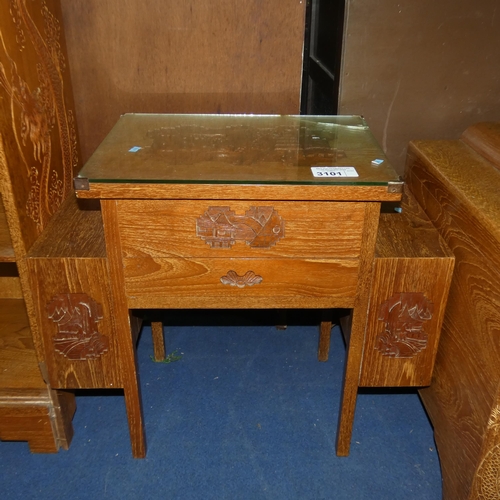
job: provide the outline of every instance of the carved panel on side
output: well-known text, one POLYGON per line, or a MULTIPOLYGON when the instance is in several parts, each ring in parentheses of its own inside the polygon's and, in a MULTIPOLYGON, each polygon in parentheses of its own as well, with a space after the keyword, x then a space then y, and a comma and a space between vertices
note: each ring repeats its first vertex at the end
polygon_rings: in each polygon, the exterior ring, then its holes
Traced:
POLYGON ((33 225, 35 233, 40 233, 70 191, 73 174, 79 164, 76 127, 73 112, 67 104, 71 90, 67 85, 68 73, 62 29, 58 16, 58 5, 50 0, 38 2, 26 2, 22 0, 9 0, 0 10, 1 25, 0 33, 0 123, 3 135, 7 165, 15 193, 19 198, 18 207, 33 225))
POLYGON ((250 247, 261 248, 269 248, 275 245, 285 235, 285 222, 274 208, 265 206, 253 207, 246 211, 244 215, 237 215, 227 206, 209 207, 204 214, 196 220, 196 234, 212 248, 230 248, 238 241, 245 241, 250 247))
POLYGON ((380 306, 378 319, 385 322, 385 330, 378 338, 376 349, 384 356, 399 358, 411 358, 426 348, 428 341, 428 335, 424 329, 424 324, 432 318, 434 305, 427 299, 423 293, 415 292, 399 293, 394 295, 380 306))
POLYGON ((57 325, 58 333, 53 339, 55 350, 62 355, 72 360, 85 360, 97 358, 109 351, 109 339, 98 331, 97 324, 102 317, 102 306, 85 294, 77 293, 57 294, 47 306, 48 317, 57 325))

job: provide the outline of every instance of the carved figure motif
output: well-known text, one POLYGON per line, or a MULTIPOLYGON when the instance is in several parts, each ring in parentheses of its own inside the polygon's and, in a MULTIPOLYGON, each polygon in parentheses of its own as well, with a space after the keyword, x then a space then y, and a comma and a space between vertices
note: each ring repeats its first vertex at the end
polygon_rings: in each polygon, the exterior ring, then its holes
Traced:
POLYGON ((380 306, 378 319, 385 322, 384 332, 378 337, 376 347, 384 356, 399 358, 411 358, 427 347, 428 336, 424 329, 424 324, 433 317, 433 303, 426 298, 423 293, 410 292, 396 294, 380 306))
POLYGON ((8 48, 3 35, 0 30, 0 90, 3 89, 10 100, 12 126, 20 158, 31 187, 26 200, 26 212, 29 218, 35 222, 40 232, 50 217, 58 208, 71 186, 70 182, 73 175, 73 170, 78 163, 78 156, 76 148, 76 130, 73 118, 65 106, 63 74, 66 65, 60 42, 60 23, 49 10, 44 0, 39 1, 44 24, 42 35, 30 14, 25 0, 10 0, 10 12, 16 31, 16 39, 19 51, 27 51, 29 43, 38 61, 36 65, 38 85, 33 91, 18 69, 13 52, 8 48), (54 165, 52 159, 54 144, 52 131, 57 126, 58 138, 62 159, 62 169, 54 165), (33 151, 31 155, 27 152, 28 142, 32 145, 33 151))
POLYGON ((278 212, 271 207, 252 207, 243 215, 237 215, 228 207, 209 207, 203 215, 196 220, 196 235, 203 239, 211 248, 230 248, 238 241, 245 241, 250 247, 259 248, 269 248, 277 243, 284 235, 284 222, 278 212))
POLYGON ((74 360, 85 360, 98 358, 109 350, 109 339, 98 331, 97 324, 102 317, 102 306, 85 294, 71 293, 56 295, 47 306, 48 317, 57 325, 58 333, 53 339, 55 350, 69 359, 74 360))
POLYGON ((235 286, 239 288, 243 288, 246 286, 252 286, 258 284, 260 284, 263 280, 262 276, 256 275, 253 271, 249 271, 243 276, 239 276, 235 271, 231 270, 224 276, 220 278, 221 283, 228 285, 235 286))

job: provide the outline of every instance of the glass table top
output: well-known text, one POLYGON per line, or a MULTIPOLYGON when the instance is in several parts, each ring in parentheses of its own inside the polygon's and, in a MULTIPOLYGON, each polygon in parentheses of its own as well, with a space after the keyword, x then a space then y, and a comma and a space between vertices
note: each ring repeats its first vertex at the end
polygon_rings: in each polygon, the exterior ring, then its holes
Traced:
POLYGON ((86 179, 90 183, 118 183, 289 184, 325 184, 384 185, 399 178, 371 133, 364 119, 358 116, 316 116, 252 115, 191 115, 127 114, 122 116, 79 173, 77 179, 86 179))

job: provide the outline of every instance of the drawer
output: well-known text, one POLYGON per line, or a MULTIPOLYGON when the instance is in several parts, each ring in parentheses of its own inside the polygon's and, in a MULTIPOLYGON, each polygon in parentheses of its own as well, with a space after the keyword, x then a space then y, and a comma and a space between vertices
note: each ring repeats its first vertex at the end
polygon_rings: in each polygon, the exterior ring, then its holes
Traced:
POLYGON ((124 257, 215 257, 220 258, 249 257, 358 258, 360 254, 364 216, 364 203, 352 202, 283 202, 230 201, 198 200, 193 201, 151 200, 118 200, 118 224, 124 257))
POLYGON ((125 258, 124 264, 125 288, 130 308, 253 308, 313 308, 352 307, 356 291, 358 270, 358 259, 337 260, 307 259, 234 259, 125 258))

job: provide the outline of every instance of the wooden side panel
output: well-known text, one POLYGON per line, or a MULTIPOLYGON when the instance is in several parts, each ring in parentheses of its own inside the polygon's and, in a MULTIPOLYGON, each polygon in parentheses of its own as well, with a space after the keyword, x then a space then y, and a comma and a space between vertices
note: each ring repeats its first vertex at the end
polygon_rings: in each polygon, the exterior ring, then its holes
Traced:
POLYGON ((421 386, 430 384, 454 263, 454 257, 441 236, 410 192, 406 190, 398 213, 393 211, 381 214, 378 231, 370 305, 360 386, 421 386))
POLYGON ((253 257, 268 258, 300 256, 304 258, 358 258, 360 253, 364 208, 362 203, 349 202, 325 203, 270 202, 226 200, 222 201, 119 200, 119 228, 125 257, 151 256, 156 257, 207 257, 216 258, 253 257))
POLYGON ((0 440, 11 441, 27 441, 29 445, 30 449, 34 453, 56 453, 59 448, 52 426, 52 422, 50 414, 50 407, 47 403, 44 405, 36 404, 28 405, 24 400, 24 404, 3 406, 0 400, 0 440))
POLYGON ((32 453, 56 453, 60 447, 68 450, 73 434, 71 422, 76 408, 73 394, 53 391, 39 390, 15 390, 3 391, 0 397, 0 440, 11 441, 27 441, 32 453))
MULTIPOLYGON (((411 145, 406 178, 409 187, 455 255, 456 263, 431 387, 419 391, 434 425, 444 480, 444 499, 469 499, 472 485, 477 469, 491 450, 484 450, 483 443, 492 413, 498 400, 498 361, 500 354, 500 257, 498 240, 485 221, 484 209, 490 210, 498 203, 493 198, 489 209, 481 203, 477 205, 462 196, 455 183, 449 183, 443 173, 444 167, 453 171, 456 179, 471 174, 470 167, 475 161, 463 155, 454 155, 451 160, 443 155, 442 147, 433 148, 431 143, 411 145)), ((485 168, 470 189, 477 189, 478 184, 489 181, 483 177, 492 170, 485 168)), ((498 192, 500 185, 493 184, 488 188, 498 192)), ((482 201, 485 192, 478 192, 477 201, 482 201)))
POLYGON ((46 385, 42 378, 34 348, 25 305, 23 300, 4 299, 0 301, 0 372, 2 376, 1 380, 0 391, 14 389, 44 389, 46 385))
MULTIPOLYGON (((0 171, 2 184, 13 184, 5 205, 18 258, 27 251, 71 190, 72 178, 79 164, 77 145, 77 136, 64 38, 60 21, 61 15, 58 0, 27 2, 20 0, 0 3, 0 134, 3 144, 0 148, 0 171)), ((6 191, 2 189, 5 198, 6 191)))
POLYGON ((0 262, 15 262, 15 256, 11 238, 9 229, 0 192, 0 262))
POLYGON ((244 2, 233 0, 190 0, 179 2, 172 0, 149 0, 146 6, 142 0, 129 0, 125 2, 103 2, 99 0, 62 0, 62 6, 76 100, 83 155, 85 162, 121 115, 126 112, 184 113, 263 113, 298 114, 300 101, 305 2, 283 2, 279 0, 249 0, 244 2))
POLYGON ((121 387, 121 378, 118 369, 118 354, 116 337, 113 333, 113 319, 110 294, 107 284, 109 280, 106 259, 30 258, 28 262, 35 302, 37 306, 37 317, 43 337, 43 346, 48 373, 52 387, 57 389, 72 388, 108 388, 121 387))
POLYGON ((377 258, 375 262, 374 278, 372 288, 360 386, 388 387, 407 386, 424 386, 430 384, 452 272, 454 258, 400 258, 384 259, 377 258))
MULTIPOLYGON (((22 299, 23 297, 19 277, 15 276, 6 276, 0 275, 0 299, 22 299)), ((0 264, 0 273, 2 268, 0 264)))
POLYGON ((500 168, 500 122, 483 122, 469 126, 464 132, 460 139, 468 145, 483 157, 489 161, 498 168, 500 168))

